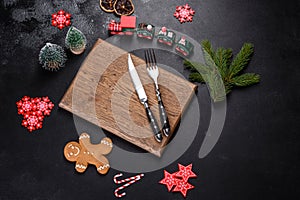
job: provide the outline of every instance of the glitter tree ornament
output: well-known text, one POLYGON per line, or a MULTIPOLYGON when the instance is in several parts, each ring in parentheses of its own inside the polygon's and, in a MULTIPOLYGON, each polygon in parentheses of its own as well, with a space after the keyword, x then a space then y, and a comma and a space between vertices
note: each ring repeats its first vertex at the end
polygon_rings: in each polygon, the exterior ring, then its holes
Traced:
POLYGON ((85 35, 78 29, 72 26, 73 27, 70 27, 67 33, 65 40, 65 45, 72 53, 77 55, 83 53, 85 49, 87 41, 85 35))
POLYGON ((193 16, 195 13, 195 11, 187 4, 182 6, 178 6, 177 5, 176 10, 174 14, 174 18, 175 16, 180 22, 181 23, 188 22, 192 22, 193 16))
POLYGON ((43 68, 52 71, 56 71, 63 67, 67 59, 66 53, 65 52, 61 46, 54 44, 50 43, 46 43, 46 45, 40 50, 39 57, 39 61, 43 68))

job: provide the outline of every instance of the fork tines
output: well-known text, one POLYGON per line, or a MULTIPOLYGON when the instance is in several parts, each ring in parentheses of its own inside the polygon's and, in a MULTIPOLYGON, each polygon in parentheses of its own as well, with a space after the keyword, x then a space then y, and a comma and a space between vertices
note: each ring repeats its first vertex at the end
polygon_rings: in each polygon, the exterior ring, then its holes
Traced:
POLYGON ((150 50, 145 50, 145 55, 146 67, 149 68, 155 68, 156 66, 156 59, 155 54, 153 49, 148 49, 150 50))

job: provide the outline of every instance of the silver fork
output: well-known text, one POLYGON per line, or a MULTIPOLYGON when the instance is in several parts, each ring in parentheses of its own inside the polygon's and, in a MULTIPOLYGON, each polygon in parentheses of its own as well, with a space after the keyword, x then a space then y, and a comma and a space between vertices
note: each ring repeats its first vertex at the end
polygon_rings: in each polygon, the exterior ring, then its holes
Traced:
POLYGON ((155 86, 156 94, 159 106, 160 117, 162 125, 162 131, 166 137, 168 137, 170 133, 170 126, 166 110, 162 101, 161 94, 159 90, 158 81, 159 71, 157 65, 155 54, 153 49, 148 49, 150 50, 145 50, 145 56, 146 66, 148 73, 149 76, 153 79, 155 86))

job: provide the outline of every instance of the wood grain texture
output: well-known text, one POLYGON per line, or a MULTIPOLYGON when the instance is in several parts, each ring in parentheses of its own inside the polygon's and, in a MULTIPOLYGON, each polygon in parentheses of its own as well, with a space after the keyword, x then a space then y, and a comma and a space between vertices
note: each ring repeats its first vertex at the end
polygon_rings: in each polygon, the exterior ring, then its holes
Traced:
MULTIPOLYGON (((127 59, 127 52, 106 42, 99 39, 81 67, 72 83, 59 104, 59 106, 88 121, 140 147, 157 156, 161 156, 164 148, 175 129, 197 86, 161 68, 160 67, 159 84, 161 93, 169 119, 171 128, 171 134, 168 138, 164 137, 163 141, 159 143, 155 141, 154 137, 143 106, 139 101, 128 72, 127 59)), ((132 58, 145 89, 151 109, 160 125, 158 105, 153 82, 148 75, 145 66, 145 61, 133 55, 132 58)))

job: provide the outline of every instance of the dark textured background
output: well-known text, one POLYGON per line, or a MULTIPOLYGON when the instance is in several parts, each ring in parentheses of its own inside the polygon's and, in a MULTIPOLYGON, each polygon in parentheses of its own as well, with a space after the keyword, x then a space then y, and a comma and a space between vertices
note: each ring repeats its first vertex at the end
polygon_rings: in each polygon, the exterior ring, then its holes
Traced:
MULTIPOLYGON (((231 47, 236 54, 244 42, 252 42, 255 46, 255 54, 246 71, 260 73, 262 78, 260 84, 244 89, 237 89, 229 96, 226 122, 220 140, 210 154, 204 159, 198 159, 198 153, 209 117, 209 106, 208 93, 205 86, 200 86, 198 94, 201 111, 200 127, 196 139, 188 150, 182 157, 166 168, 170 172, 176 171, 178 162, 185 164, 193 163, 194 170, 199 177, 190 181, 196 188, 188 192, 187 199, 286 199, 299 192, 299 138, 298 134, 299 122, 299 62, 300 48, 299 37, 300 5, 299 1, 250 0, 193 0, 187 1, 133 0, 136 8, 135 13, 140 21, 150 22, 159 26, 164 25, 189 35, 198 41, 209 39, 214 46, 231 47), (188 2, 196 11, 193 22, 181 24, 172 16, 176 5, 188 2)), ((1 115, 0 170, 0 200, 15 199, 115 199, 113 192, 116 187, 111 178, 118 172, 112 168, 106 176, 100 176, 92 166, 81 176, 74 171, 74 163, 68 163, 63 156, 63 148, 66 142, 77 139, 77 134, 71 114, 58 108, 58 104, 87 54, 97 38, 106 39, 105 23, 116 16, 105 13, 98 7, 98 0, 33 0, 29 1, 13 0, 1 0, 0 7, 0 111, 1 115), (50 15, 60 7, 73 14, 73 24, 85 33, 89 42, 89 46, 83 55, 75 56, 68 53, 68 61, 65 68, 56 73, 47 72, 38 65, 38 54, 41 47, 48 41, 62 45, 67 29, 59 30, 50 25, 50 15), (25 95, 34 96, 49 96, 56 106, 49 117, 45 119, 43 129, 30 134, 21 125, 21 116, 18 116, 15 102, 25 95)), ((179 193, 167 193, 166 188, 157 182, 163 178, 163 170, 147 173, 142 181, 127 189, 126 199, 183 199, 179 193)), ((129 149, 136 149, 125 142, 113 137, 115 143, 129 149)), ((186 75, 188 71, 181 70, 186 75)))

